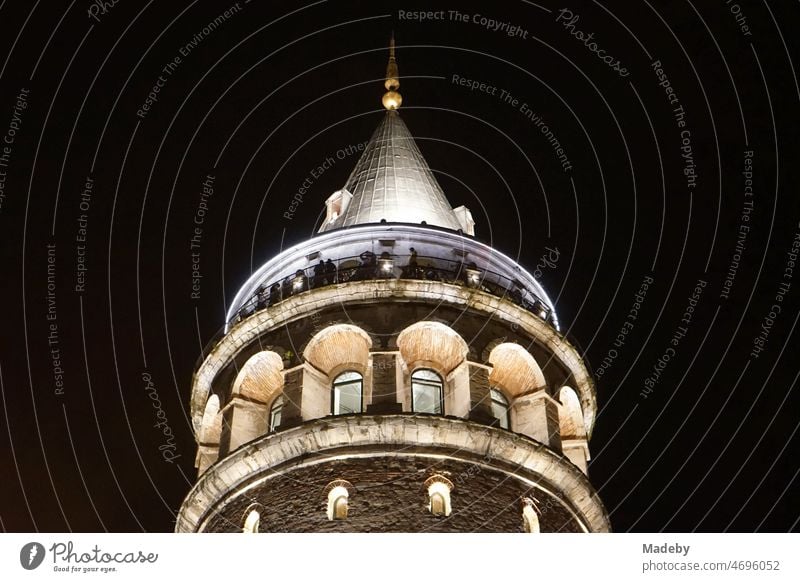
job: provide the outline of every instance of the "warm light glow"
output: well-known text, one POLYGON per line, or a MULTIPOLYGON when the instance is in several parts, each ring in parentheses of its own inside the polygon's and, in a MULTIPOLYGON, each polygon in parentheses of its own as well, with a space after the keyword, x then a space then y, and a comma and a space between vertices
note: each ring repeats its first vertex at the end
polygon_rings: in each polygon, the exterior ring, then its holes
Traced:
POLYGON ((328 505, 327 514, 329 521, 347 519, 349 494, 348 489, 342 485, 337 485, 330 490, 328 494, 328 505))
POLYGON ((531 390, 545 386, 546 382, 540 367, 531 354, 521 345, 513 343, 501 343, 493 348, 488 358, 493 367, 489 377, 490 383, 494 386, 502 387, 506 395, 512 399, 521 394, 531 390))
POLYGON ((246 362, 235 379, 232 392, 234 396, 238 395, 265 404, 270 402, 283 389, 283 360, 281 356, 272 351, 265 350, 254 355, 246 362))
POLYGON ((522 512, 523 518, 523 524, 525 533, 540 533, 540 527, 539 518, 532 501, 526 498, 523 502, 523 508, 522 512))
POLYGON ((258 533, 260 524, 260 513, 255 510, 251 510, 247 515, 242 529, 243 533, 258 533))
POLYGON ((463 362, 468 352, 468 346, 462 337, 451 328, 439 322, 421 321, 406 328, 397 336, 397 344, 402 357, 408 366, 412 368, 418 362, 434 362, 445 375, 449 373, 463 362))
POLYGON ((394 261, 391 259, 381 259, 379 260, 381 271, 387 274, 392 272, 394 268, 394 261))
POLYGON ((452 482, 440 475, 434 475, 424 482, 428 489, 429 502, 428 509, 433 515, 446 517, 450 515, 452 510, 451 506, 450 493, 453 487, 452 482))
POLYGON ((315 334, 306 347, 302 356, 317 369, 327 375, 331 374, 335 369, 339 370, 346 365, 355 370, 366 370, 369 358, 369 351, 372 345, 372 340, 366 332, 357 326, 349 324, 336 324, 325 328, 315 334))

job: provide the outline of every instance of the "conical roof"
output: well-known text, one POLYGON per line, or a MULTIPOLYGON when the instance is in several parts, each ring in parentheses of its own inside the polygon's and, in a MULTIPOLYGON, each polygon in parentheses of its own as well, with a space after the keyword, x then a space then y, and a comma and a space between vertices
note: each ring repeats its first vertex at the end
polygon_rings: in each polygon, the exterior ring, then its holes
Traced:
POLYGON ((405 124, 396 110, 388 110, 372 136, 362 155, 343 188, 350 196, 339 214, 329 216, 329 220, 320 228, 320 232, 360 224, 381 222, 422 223, 456 230, 463 228, 405 124))

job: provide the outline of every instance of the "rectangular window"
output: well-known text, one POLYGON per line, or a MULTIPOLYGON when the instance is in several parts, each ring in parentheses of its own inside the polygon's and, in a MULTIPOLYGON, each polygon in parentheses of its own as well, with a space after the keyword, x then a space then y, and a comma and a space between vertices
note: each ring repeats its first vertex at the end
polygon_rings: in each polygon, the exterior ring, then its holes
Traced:
POLYGON ((414 412, 433 414, 442 414, 442 387, 440 383, 434 382, 430 382, 412 379, 413 409, 414 412))

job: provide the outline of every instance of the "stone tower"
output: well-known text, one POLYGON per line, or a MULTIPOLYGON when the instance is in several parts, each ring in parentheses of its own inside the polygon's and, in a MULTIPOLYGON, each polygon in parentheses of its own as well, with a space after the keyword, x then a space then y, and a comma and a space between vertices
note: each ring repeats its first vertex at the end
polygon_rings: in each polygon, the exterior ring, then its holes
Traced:
POLYGON ((561 333, 553 304, 538 281, 513 260, 475 238, 471 212, 465 207, 452 208, 399 114, 399 77, 392 43, 383 99, 386 112, 345 185, 328 198, 326 217, 317 235, 279 254, 256 271, 233 299, 225 331, 193 374, 191 412, 197 443, 198 479, 182 505, 175 528, 180 532, 442 531, 451 532, 602 532, 610 529, 607 513, 587 478, 588 444, 596 414, 595 386, 578 352, 561 333))

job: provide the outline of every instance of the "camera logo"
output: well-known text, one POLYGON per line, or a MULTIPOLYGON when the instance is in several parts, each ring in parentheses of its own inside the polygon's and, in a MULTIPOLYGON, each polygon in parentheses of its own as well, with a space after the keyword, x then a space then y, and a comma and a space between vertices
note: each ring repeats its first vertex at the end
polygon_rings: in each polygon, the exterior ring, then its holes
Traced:
POLYGON ((20 562, 23 568, 27 570, 33 570, 40 566, 45 557, 45 549, 42 544, 35 542, 30 542, 23 546, 20 552, 20 562))

